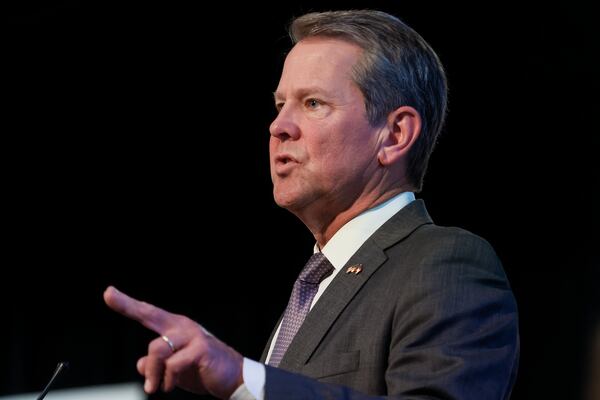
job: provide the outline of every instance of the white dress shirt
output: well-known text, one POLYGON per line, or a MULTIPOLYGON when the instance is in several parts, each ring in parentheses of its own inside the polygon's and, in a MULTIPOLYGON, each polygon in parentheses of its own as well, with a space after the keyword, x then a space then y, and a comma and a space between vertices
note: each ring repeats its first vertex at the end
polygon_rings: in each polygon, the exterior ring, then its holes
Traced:
MULTIPOLYGON (((404 192, 375 207, 365 211, 341 227, 321 250, 334 267, 334 272, 322 281, 319 285, 318 291, 311 304, 311 309, 335 277, 347 262, 372 234, 395 214, 416 199, 413 192, 404 192)), ((266 372, 263 364, 244 357, 243 366, 243 378, 244 382, 231 396, 230 400, 263 400, 266 372)), ((267 357, 267 363, 270 358, 281 326, 280 324, 272 340, 267 357)), ((313 249, 315 253, 320 251, 316 243, 313 249)))

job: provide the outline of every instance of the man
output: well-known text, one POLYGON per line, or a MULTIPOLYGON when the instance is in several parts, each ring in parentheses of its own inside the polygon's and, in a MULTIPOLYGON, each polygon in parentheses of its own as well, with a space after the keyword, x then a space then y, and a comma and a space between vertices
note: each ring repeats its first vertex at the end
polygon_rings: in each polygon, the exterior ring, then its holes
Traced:
POLYGON ((342 11, 309 14, 296 19, 289 28, 295 45, 287 56, 275 97, 278 114, 270 128, 270 163, 275 201, 299 217, 315 237, 315 254, 301 275, 284 314, 262 356, 267 365, 244 358, 189 319, 137 301, 109 287, 104 300, 113 309, 144 324, 161 336, 150 343, 148 355, 138 361, 138 371, 146 377, 145 391, 170 390, 175 386, 199 393, 208 392, 220 398, 340 398, 359 399, 381 396, 402 399, 504 399, 510 396, 518 361, 518 335, 516 303, 497 257, 486 241, 458 228, 440 228, 432 223, 422 201, 414 200, 413 192, 420 191, 430 153, 443 123, 446 104, 446 79, 436 54, 419 35, 396 18, 378 11, 342 11), (319 277, 307 271, 318 263, 319 277))

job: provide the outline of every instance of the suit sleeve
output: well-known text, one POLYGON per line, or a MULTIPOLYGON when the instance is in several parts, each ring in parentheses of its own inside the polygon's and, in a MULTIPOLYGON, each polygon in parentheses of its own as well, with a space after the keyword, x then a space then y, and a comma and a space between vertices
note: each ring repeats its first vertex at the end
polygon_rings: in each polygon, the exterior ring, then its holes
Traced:
MULTIPOLYGON (((389 339, 389 354, 385 377, 387 389, 386 396, 370 396, 353 390, 347 387, 322 383, 307 377, 266 366, 265 399, 343 399, 360 400, 383 398, 404 400, 417 399, 492 399, 508 399, 515 379, 519 354, 518 324, 516 303, 499 260, 490 245, 482 239, 467 232, 456 229, 453 235, 430 233, 434 235, 427 245, 415 250, 414 259, 420 261, 410 272, 410 290, 397 294, 394 320, 389 339)), ((391 248, 389 258, 402 257, 391 248)))

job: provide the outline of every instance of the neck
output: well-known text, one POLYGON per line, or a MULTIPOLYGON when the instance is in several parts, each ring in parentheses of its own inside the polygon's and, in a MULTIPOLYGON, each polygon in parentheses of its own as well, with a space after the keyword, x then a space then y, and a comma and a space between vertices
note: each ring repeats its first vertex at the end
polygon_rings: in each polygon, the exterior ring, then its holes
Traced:
POLYGON ((374 207, 407 190, 403 188, 396 188, 377 195, 361 197, 348 206, 337 208, 338 212, 331 212, 331 210, 336 210, 336 207, 319 207, 324 212, 300 213, 295 213, 310 230, 321 250, 335 234, 340 229, 347 223, 365 211, 374 207))

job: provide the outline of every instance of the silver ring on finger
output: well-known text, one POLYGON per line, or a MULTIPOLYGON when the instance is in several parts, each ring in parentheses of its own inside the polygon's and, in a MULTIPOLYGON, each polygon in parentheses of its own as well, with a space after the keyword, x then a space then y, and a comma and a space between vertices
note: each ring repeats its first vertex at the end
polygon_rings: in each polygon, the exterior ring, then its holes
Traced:
POLYGON ((168 336, 164 335, 162 335, 161 338, 169 347, 172 353, 175 353, 177 349, 176 348, 174 344, 168 336))

